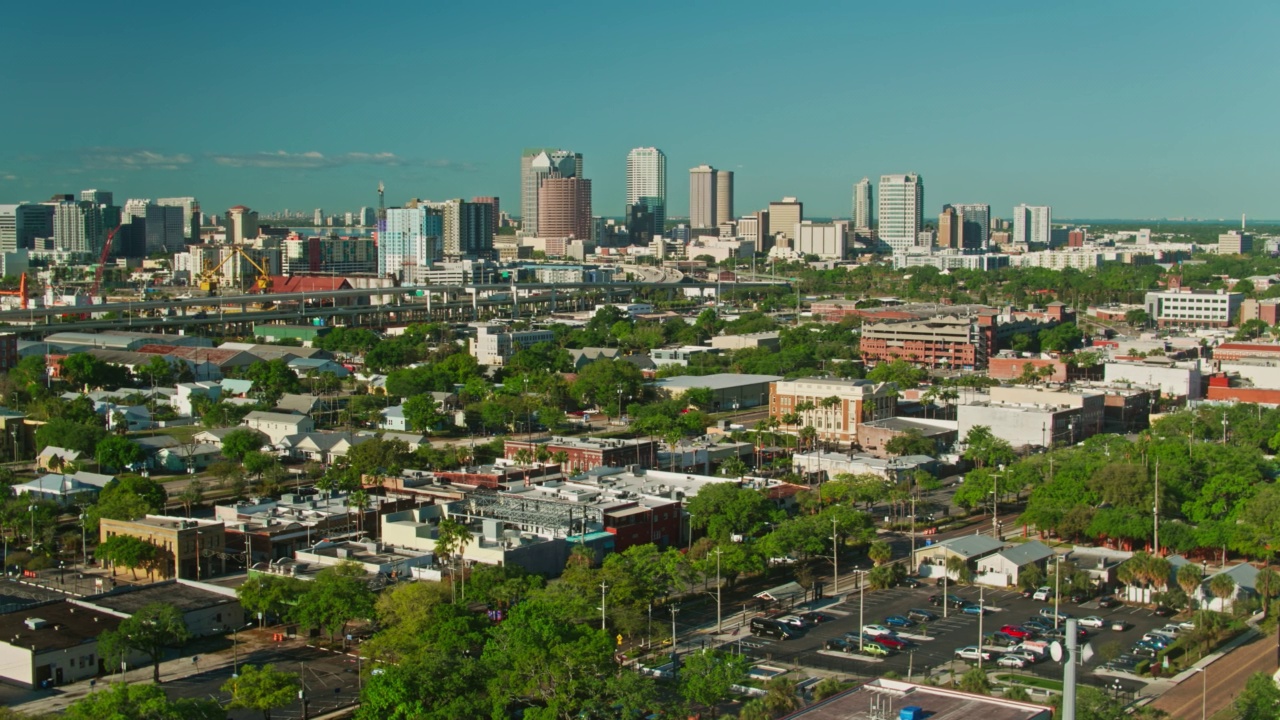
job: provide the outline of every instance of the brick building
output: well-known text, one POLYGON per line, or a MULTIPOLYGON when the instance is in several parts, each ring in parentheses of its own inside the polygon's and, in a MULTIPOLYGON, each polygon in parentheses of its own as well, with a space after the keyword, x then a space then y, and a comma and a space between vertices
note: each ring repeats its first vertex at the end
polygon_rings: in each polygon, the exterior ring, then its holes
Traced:
POLYGON ((1213 348, 1213 360, 1237 360, 1249 358, 1280 359, 1280 344, 1266 343, 1226 343, 1213 348))
POLYGON ((619 439, 551 437, 523 441, 510 439, 505 442, 504 456, 511 461, 523 449, 535 454, 542 447, 552 456, 561 451, 568 456, 563 466, 564 472, 584 472, 599 467, 625 467, 629 465, 638 465, 651 468, 656 461, 658 446, 657 441, 646 439, 619 439))
POLYGON ((999 356, 988 359, 988 374, 992 379, 1007 380, 1015 380, 1022 376, 1027 365, 1031 365, 1037 371, 1044 367, 1052 367, 1052 374, 1045 379, 1050 382, 1065 382, 1068 378, 1068 367, 1062 360, 1053 358, 1033 358, 999 356))
POLYGON ((857 439, 859 425, 863 422, 896 416, 898 388, 896 383, 876 383, 865 380, 844 380, 828 378, 801 378, 789 381, 783 380, 770 383, 769 415, 781 423, 785 417, 794 413, 799 416, 799 423, 782 426, 794 432, 805 426, 813 426, 819 439, 838 442, 851 442, 857 439), (796 408, 814 406, 802 412, 796 408), (835 397, 835 402, 827 401, 835 397))
POLYGON ((961 369, 984 369, 1000 347, 1007 346, 1014 336, 1020 334, 1034 334, 1062 323, 1074 321, 1074 313, 1061 302, 1052 302, 1043 310, 1018 311, 1008 307, 1004 310, 979 305, 953 306, 963 312, 948 312, 948 306, 905 306, 876 313, 875 316, 887 320, 863 325, 860 348, 864 360, 872 363, 901 359, 927 367, 961 369), (905 319, 888 319, 895 317, 911 316, 905 319))
MULTIPOLYGON (((157 573, 162 579, 177 578, 198 580, 214 571, 214 558, 204 552, 221 553, 226 549, 225 523, 158 515, 148 515, 136 520, 119 520, 104 518, 99 522, 100 543, 119 535, 133 536, 160 548, 160 556, 157 563, 157 573)), ((225 570, 225 559, 218 561, 217 570, 225 570)))

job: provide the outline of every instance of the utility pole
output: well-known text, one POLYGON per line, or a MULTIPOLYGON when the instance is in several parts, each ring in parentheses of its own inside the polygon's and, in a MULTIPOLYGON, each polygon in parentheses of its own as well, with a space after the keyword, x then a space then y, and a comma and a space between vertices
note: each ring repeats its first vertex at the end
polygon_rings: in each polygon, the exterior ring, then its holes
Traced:
POLYGON ((1159 459, 1155 459, 1153 519, 1153 554, 1159 557, 1159 537, 1158 533, 1159 527, 1159 459))
POLYGON ((864 640, 865 632, 863 631, 864 623, 864 605, 863 598, 865 597, 864 578, 865 572, 858 569, 858 576, 859 580, 858 584, 859 594, 859 650, 864 650, 864 640))
POLYGON ((1059 625, 1060 580, 1062 554, 1056 554, 1055 569, 1054 615, 1054 628, 1057 629, 1059 625))
POLYGON ((913 478, 913 490, 911 498, 912 503, 911 516, 911 526, 910 541, 911 545, 910 558, 911 567, 910 572, 913 576, 918 571, 918 567, 916 563, 916 521, 917 517, 916 508, 916 504, 918 493, 918 485, 913 478))
POLYGON ((980 594, 978 620, 978 639, 977 644, 978 668, 982 669, 983 653, 983 622, 985 613, 984 600, 984 596, 985 586, 980 586, 980 594))
POLYGON ((600 584, 601 592, 601 629, 606 630, 606 591, 608 587, 606 583, 602 581, 600 584))
POLYGON ((671 616, 672 628, 672 656, 673 676, 675 675, 678 668, 677 634, 676 617, 680 609, 674 604, 669 606, 669 611, 671 616))

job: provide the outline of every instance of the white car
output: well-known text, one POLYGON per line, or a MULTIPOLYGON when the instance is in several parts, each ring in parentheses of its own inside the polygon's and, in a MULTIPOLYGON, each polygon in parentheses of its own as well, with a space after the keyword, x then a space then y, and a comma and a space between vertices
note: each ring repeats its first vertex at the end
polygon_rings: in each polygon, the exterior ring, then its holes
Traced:
POLYGON ((1078 620, 1078 624, 1082 626, 1094 628, 1102 628, 1107 625, 1107 621, 1101 617, 1095 616, 1088 616, 1078 620))
POLYGON ((867 625, 862 628, 862 632, 866 635, 874 637, 884 635, 893 635, 894 631, 887 626, 874 624, 870 625, 867 625))
POLYGON ((957 658, 968 660, 978 660, 980 655, 983 660, 991 660, 991 653, 985 650, 981 650, 976 646, 966 646, 955 650, 954 656, 957 658))
POLYGON ((997 665, 1001 667, 1007 667, 1021 669, 1030 664, 1026 658, 1016 655, 1004 655, 997 660, 997 665))
POLYGON ((1153 631, 1156 632, 1169 635, 1175 637, 1183 630, 1179 625, 1173 624, 1168 624, 1153 631))
POLYGON ((1194 630, 1196 626, 1193 621, 1184 621, 1177 624, 1180 629, 1185 631, 1194 630))
POLYGON ((1033 594, 1032 599, 1036 601, 1046 602, 1052 599, 1054 594, 1052 588, 1048 587, 1040 587, 1033 594))

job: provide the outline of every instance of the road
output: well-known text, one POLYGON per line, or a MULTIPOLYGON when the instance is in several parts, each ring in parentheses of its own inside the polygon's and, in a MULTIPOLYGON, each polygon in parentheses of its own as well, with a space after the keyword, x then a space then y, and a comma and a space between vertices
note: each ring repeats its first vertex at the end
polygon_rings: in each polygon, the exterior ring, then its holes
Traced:
POLYGON ((1233 650, 1209 665, 1203 677, 1188 678, 1164 694, 1152 703, 1151 707, 1165 711, 1171 718, 1187 718, 1199 716, 1203 704, 1205 717, 1211 717, 1229 706, 1244 687, 1249 676, 1257 672, 1273 673, 1277 668, 1277 639, 1275 633, 1259 637, 1233 650))

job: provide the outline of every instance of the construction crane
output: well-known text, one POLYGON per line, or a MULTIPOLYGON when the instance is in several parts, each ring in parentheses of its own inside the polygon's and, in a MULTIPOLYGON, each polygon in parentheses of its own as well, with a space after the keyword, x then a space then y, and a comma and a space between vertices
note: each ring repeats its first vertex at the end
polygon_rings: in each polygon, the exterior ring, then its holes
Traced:
POLYGON ((218 279, 218 274, 222 267, 231 259, 238 256, 244 258, 258 273, 254 283, 259 292, 264 293, 269 292, 272 285, 272 279, 267 269, 252 257, 240 245, 232 245, 232 252, 228 254, 216 265, 203 271, 198 281, 200 289, 212 297, 216 292, 219 284, 218 279))
POLYGON ((0 290, 0 296, 15 296, 20 298, 22 310, 28 309, 28 280, 27 275, 24 271, 20 277, 18 290, 0 290))
POLYGON ((119 223, 115 228, 110 231, 107 236, 103 247, 95 274, 95 280, 89 292, 90 299, 97 296, 102 282, 105 266, 112 246, 113 240, 116 235, 123 225, 119 223))

